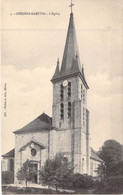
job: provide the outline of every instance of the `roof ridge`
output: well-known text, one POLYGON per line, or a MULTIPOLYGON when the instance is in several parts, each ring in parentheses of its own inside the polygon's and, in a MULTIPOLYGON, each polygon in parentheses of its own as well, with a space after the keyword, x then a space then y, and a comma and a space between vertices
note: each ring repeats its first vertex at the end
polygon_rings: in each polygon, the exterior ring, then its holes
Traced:
POLYGON ((44 130, 50 130, 48 129, 52 128, 52 118, 46 114, 44 113, 43 113, 40 115, 32 121, 30 122, 26 125, 20 129, 13 132, 13 133, 17 133, 25 131, 26 133, 26 131, 30 131, 34 130, 32 131, 41 130, 39 131, 44 130))

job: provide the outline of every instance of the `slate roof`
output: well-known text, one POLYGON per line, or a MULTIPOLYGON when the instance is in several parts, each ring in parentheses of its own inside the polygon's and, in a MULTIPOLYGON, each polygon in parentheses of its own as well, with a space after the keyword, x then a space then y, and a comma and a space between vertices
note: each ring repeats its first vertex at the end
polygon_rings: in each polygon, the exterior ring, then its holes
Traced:
POLYGON ((100 162, 105 162, 100 158, 98 157, 94 150, 91 149, 91 159, 93 159, 100 162))
POLYGON ((52 82, 56 81, 60 79, 66 78, 73 75, 73 76, 78 75, 80 76, 83 81, 84 84, 87 89, 89 88, 87 83, 85 79, 84 73, 84 69, 81 69, 80 59, 79 54, 77 41, 76 37, 76 33, 74 23, 73 13, 71 13, 70 16, 69 25, 67 35, 64 51, 61 67, 61 70, 59 70, 59 61, 57 61, 57 64, 55 72, 51 80, 52 82))
POLYGON ((31 122, 22 128, 13 132, 14 133, 19 133, 26 132, 35 131, 50 130, 55 128, 52 126, 52 118, 47 115, 47 114, 44 113, 42 114, 35 119, 31 122))
POLYGON ((8 153, 7 153, 1 156, 4 157, 14 157, 15 153, 15 149, 10 150, 8 153))

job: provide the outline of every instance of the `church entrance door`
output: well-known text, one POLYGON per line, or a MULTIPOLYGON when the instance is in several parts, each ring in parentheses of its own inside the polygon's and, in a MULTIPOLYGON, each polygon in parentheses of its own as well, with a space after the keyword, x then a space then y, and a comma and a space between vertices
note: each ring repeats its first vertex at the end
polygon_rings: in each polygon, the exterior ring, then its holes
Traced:
POLYGON ((35 183, 37 183, 37 178, 38 174, 37 176, 38 168, 38 164, 32 164, 31 167, 33 174, 34 172, 33 181, 35 183))

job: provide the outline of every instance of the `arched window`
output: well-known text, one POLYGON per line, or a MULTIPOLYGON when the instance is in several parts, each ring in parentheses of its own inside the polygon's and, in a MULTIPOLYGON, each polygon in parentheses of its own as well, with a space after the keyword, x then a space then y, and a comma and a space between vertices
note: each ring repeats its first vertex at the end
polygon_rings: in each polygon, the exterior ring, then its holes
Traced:
POLYGON ((71 115, 71 102, 68 102, 68 116, 70 119, 71 115))
POLYGON ((68 97, 71 97, 71 82, 68 82, 68 97))
POLYGON ((10 159, 10 171, 12 171, 13 173, 14 169, 14 160, 12 159, 10 159))
POLYGON ((82 84, 81 86, 81 100, 82 98, 82 84))
POLYGON ((61 119, 65 118, 64 117, 64 105, 65 104, 61 103, 60 114, 61 119))
POLYGON ((60 90, 60 97, 62 101, 63 99, 63 94, 64 96, 63 91, 63 85, 61 83, 60 90))
POLYGON ((83 103, 85 103, 85 90, 83 90, 83 103))

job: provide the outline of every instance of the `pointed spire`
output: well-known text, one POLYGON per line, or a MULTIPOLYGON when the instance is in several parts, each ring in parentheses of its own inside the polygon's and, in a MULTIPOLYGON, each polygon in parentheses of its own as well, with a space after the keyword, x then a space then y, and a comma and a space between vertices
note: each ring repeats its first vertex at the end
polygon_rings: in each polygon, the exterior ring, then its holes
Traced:
POLYGON ((57 60, 57 65, 59 65, 59 57, 57 60))
POLYGON ((82 63, 82 75, 85 80, 84 71, 84 67, 82 63))
POLYGON ((82 75, 83 81, 87 87, 88 90, 89 88, 89 87, 86 81, 84 71, 84 67, 82 63, 82 75))
POLYGON ((82 63, 82 73, 84 70, 83 64, 82 63))
POLYGON ((61 67, 61 70, 59 70, 59 60, 57 61, 57 65, 54 76, 53 77, 51 81, 54 82, 54 81, 63 79, 65 77, 69 77, 75 75, 79 75, 85 84, 86 88, 89 88, 86 81, 84 75, 84 71, 82 67, 81 69, 80 59, 79 54, 77 41, 76 37, 76 33, 75 28, 73 14, 72 10, 72 6, 74 5, 71 0, 71 6, 70 4, 71 10, 68 29, 66 40, 63 56, 61 67))
POLYGON ((59 57, 57 60, 57 64, 55 72, 52 78, 53 79, 55 79, 59 77, 60 76, 59 67, 59 57))
POLYGON ((76 61, 78 58, 78 53, 76 51, 76 61))
POLYGON ((81 72, 81 68, 80 64, 79 55, 77 42, 75 28, 74 24, 73 13, 70 14, 70 18, 69 25, 67 35, 65 46, 63 57, 61 68, 61 75, 68 74, 70 73, 73 63, 73 60, 76 59, 76 53, 78 56, 78 67, 80 72, 81 72))

